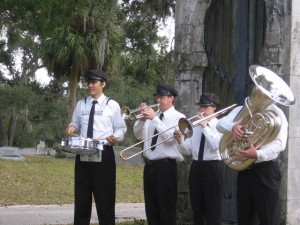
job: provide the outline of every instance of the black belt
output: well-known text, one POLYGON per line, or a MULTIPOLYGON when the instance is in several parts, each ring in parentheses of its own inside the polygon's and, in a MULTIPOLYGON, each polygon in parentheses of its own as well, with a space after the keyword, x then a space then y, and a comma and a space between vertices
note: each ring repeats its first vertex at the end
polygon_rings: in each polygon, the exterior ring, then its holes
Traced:
POLYGON ((113 146, 109 145, 105 144, 107 145, 103 145, 103 150, 102 151, 108 150, 112 150, 113 148, 113 146))
POLYGON ((176 159, 166 158, 162 159, 154 160, 150 160, 146 159, 146 164, 156 164, 165 163, 169 163, 173 162, 171 163, 176 163, 176 159))
POLYGON ((193 160, 193 162, 198 163, 212 163, 221 162, 221 160, 204 160, 200 161, 196 160, 193 160))
POLYGON ((266 161, 265 161, 257 163, 252 164, 251 166, 246 169, 252 169, 267 165, 269 165, 277 162, 278 161, 277 158, 272 160, 266 161))

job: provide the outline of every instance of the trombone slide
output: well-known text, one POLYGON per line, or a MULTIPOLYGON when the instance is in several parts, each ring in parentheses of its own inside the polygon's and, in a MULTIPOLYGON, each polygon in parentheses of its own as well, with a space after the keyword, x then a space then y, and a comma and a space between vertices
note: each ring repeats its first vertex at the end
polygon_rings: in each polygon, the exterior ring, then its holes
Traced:
POLYGON ((146 141, 165 132, 178 126, 180 131, 184 136, 185 139, 191 137, 193 134, 193 128, 200 125, 203 121, 210 120, 220 115, 225 113, 229 110, 237 106, 237 104, 233 104, 219 111, 208 116, 202 118, 193 122, 189 122, 191 120, 198 116, 198 115, 192 117, 188 119, 184 118, 181 118, 178 123, 178 125, 168 128, 165 130, 147 138, 133 145, 126 148, 120 152, 120 156, 123 160, 127 160, 132 158, 146 151, 171 139, 175 137, 173 136, 154 145, 140 151, 132 155, 127 157, 123 156, 124 152, 125 152, 134 147, 145 142, 146 141))

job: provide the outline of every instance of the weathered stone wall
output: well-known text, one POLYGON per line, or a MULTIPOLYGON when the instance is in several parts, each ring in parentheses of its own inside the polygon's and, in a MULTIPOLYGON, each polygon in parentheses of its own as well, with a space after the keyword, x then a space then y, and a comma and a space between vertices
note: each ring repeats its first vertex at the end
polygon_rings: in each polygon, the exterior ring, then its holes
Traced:
POLYGON ((286 115, 289 122, 289 131, 288 146, 280 158, 281 160, 282 181, 281 196, 282 203, 281 224, 291 225, 300 223, 300 203, 299 198, 300 184, 300 180, 296 179, 300 174, 300 154, 297 148, 300 143, 300 128, 299 123, 296 122, 299 117, 299 104, 300 94, 299 90, 300 86, 299 80, 300 76, 299 62, 300 42, 300 9, 300 5, 299 1, 283 0, 285 1, 266 0, 267 18, 267 24, 265 44, 260 58, 260 62, 271 69, 285 80, 293 91, 296 97, 296 105, 288 107, 282 107, 286 115))
POLYGON ((290 86, 296 97, 296 104, 290 107, 286 110, 289 120, 289 134, 288 147, 285 156, 286 159, 285 164, 287 169, 284 175, 287 179, 285 184, 286 194, 283 199, 285 204, 286 216, 286 225, 300 224, 300 158, 300 153, 299 149, 300 143, 300 125, 299 121, 300 115, 300 110, 299 106, 300 98, 300 1, 295 0, 289 1, 287 0, 285 5, 288 13, 285 16, 285 21, 290 21, 284 23, 283 34, 284 32, 284 47, 287 53, 283 57, 283 74, 287 76, 290 86))
MULTIPOLYGON (((287 148, 281 156, 282 182, 281 196, 282 202, 282 219, 281 223, 289 225, 300 224, 300 151, 297 150, 300 143, 299 109, 300 89, 300 0, 265 0, 267 15, 267 22, 265 42, 260 58, 260 64, 269 68, 282 77, 289 85, 296 97, 296 105, 289 107, 282 107, 289 121, 289 135, 287 148)), ((204 49, 204 42, 203 38, 204 30, 204 19, 206 10, 209 5, 210 0, 187 0, 185 1, 177 1, 176 5, 175 28, 175 50, 176 78, 175 85, 179 92, 179 97, 176 103, 178 109, 189 117, 194 115, 197 111, 194 103, 197 101, 201 93, 202 79, 203 73, 208 64, 206 55, 204 49)), ((180 174, 179 197, 179 203, 178 208, 184 211, 179 213, 179 224, 191 224, 191 213, 188 196, 187 183, 189 167, 189 158, 187 161, 178 166, 180 174)))
MULTIPOLYGON (((179 93, 176 103, 178 109, 188 117, 188 118, 196 114, 197 110, 195 104, 199 99, 201 92, 203 73, 208 63, 204 48, 204 40, 203 36, 204 24, 204 19, 206 10, 210 1, 206 0, 186 0, 184 1, 177 1, 176 5, 175 26, 175 53, 176 77, 175 86, 179 93)), ((192 224, 192 213, 188 188, 188 179, 191 157, 186 157, 184 162, 178 164, 179 180, 178 209, 178 225, 188 225, 192 224)))
POLYGON ((188 117, 193 115, 198 111, 194 103, 198 100, 201 93, 202 77, 204 71, 208 63, 204 48, 204 40, 203 36, 204 24, 204 19, 206 10, 210 1, 206 0, 187 0, 185 1, 177 1, 176 5, 175 26, 175 54, 176 78, 175 85, 179 92, 177 103, 180 107, 181 111, 187 115, 188 117))

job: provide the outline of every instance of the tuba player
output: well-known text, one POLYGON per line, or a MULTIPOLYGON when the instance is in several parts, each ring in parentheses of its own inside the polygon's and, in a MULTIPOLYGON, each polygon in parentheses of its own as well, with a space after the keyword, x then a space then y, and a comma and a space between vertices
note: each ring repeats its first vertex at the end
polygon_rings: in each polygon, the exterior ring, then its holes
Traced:
MULTIPOLYGON (((272 141, 267 144, 263 145, 258 149, 251 142, 249 148, 236 151, 236 156, 241 156, 252 159, 255 159, 255 163, 247 169, 238 172, 237 185, 237 203, 238 225, 252 225, 255 213, 259 220, 260 224, 267 225, 280 225, 280 188, 281 178, 278 157, 279 153, 285 149, 287 141, 288 127, 288 122, 282 110, 273 103, 267 109, 276 113, 281 120, 281 127, 279 133, 272 141)), ((217 129, 222 133, 232 132, 233 138, 238 141, 246 135, 246 127, 242 124, 235 124, 233 121, 242 108, 242 105, 234 109, 226 116, 220 119, 217 125, 217 129)), ((249 107, 251 111, 251 104, 249 107)))

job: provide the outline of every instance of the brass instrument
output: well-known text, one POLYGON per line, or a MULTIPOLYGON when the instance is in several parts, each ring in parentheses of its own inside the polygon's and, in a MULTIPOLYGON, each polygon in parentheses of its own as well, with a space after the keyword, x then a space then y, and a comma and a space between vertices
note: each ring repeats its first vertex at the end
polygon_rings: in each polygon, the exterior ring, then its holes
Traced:
MULTIPOLYGON (((124 119, 127 120, 127 119, 132 120, 139 119, 143 117, 143 115, 138 112, 142 109, 139 108, 135 109, 128 109, 130 108, 126 106, 122 106, 124 107, 121 107, 121 114, 124 119)), ((143 108, 150 108, 159 107, 159 104, 154 104, 152 105, 146 106, 143 108)))
POLYGON ((289 106, 295 104, 295 98, 293 93, 286 83, 276 74, 268 69, 257 65, 252 65, 249 69, 250 76, 253 81, 255 86, 250 96, 245 99, 244 105, 233 121, 235 123, 244 125, 246 126, 244 137, 239 140, 234 140, 231 132, 224 134, 220 141, 219 148, 220 154, 226 165, 235 170, 244 170, 253 164, 256 160, 241 156, 237 156, 236 153, 239 150, 247 149, 251 142, 259 151, 259 147, 272 141, 279 133, 281 126, 281 120, 277 113, 266 109, 275 102, 282 105, 289 106))
POLYGON ((173 129, 178 126, 179 129, 185 139, 190 138, 193 134, 193 128, 200 125, 203 122, 217 117, 220 115, 225 113, 229 110, 236 106, 236 104, 234 104, 221 110, 208 116, 204 117, 193 122, 191 121, 194 119, 198 117, 198 115, 196 115, 188 119, 184 118, 180 118, 178 124, 178 125, 169 128, 152 136, 133 145, 126 148, 120 152, 120 156, 123 160, 127 160, 136 156, 146 151, 171 139, 175 137, 173 136, 156 144, 152 146, 127 157, 123 156, 124 152, 128 151, 130 149, 142 143, 171 129, 173 129))

